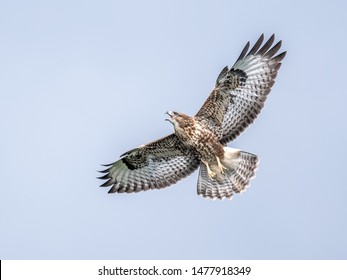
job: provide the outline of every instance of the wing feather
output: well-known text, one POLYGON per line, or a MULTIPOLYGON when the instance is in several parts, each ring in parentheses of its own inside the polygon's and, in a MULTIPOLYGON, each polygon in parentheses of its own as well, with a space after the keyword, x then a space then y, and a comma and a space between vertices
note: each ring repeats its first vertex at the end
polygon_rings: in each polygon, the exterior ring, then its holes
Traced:
POLYGON ((257 53, 257 55, 264 55, 265 53, 266 52, 267 52, 273 43, 275 38, 274 35, 274 33, 269 39, 257 53))
POLYGON ((264 39, 264 34, 262 34, 257 41, 250 51, 247 55, 248 56, 254 55, 258 50, 262 43, 264 39))
POLYGON ((247 43, 241 53, 237 60, 240 60, 244 58, 247 53, 248 50, 250 46, 250 42, 247 42, 247 43))
POLYGON ((262 46, 264 38, 263 33, 248 53, 249 43, 246 45, 238 59, 230 70, 225 66, 218 78, 214 89, 204 104, 195 117, 209 127, 219 138, 221 143, 224 144, 235 139, 245 128, 251 124, 260 112, 273 85, 282 61, 285 56, 286 51, 274 57, 281 47, 281 41, 272 46, 275 38, 273 34, 266 43, 262 46))
POLYGON ((112 164, 106 170, 100 171, 105 174, 98 179, 108 180, 100 186, 105 187, 112 186, 108 193, 123 192, 135 192, 153 189, 158 189, 163 188, 175 183, 193 172, 199 166, 199 161, 196 157, 179 139, 175 134, 172 134, 143 146, 131 150, 123 154, 120 159, 112 164))

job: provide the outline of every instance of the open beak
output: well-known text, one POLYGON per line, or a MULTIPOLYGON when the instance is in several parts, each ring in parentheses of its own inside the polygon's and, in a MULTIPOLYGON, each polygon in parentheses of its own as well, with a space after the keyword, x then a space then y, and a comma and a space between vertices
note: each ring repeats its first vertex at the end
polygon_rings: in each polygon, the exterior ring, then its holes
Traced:
POLYGON ((165 119, 165 120, 171 122, 173 125, 172 118, 174 115, 175 114, 171 111, 168 111, 164 114, 166 114, 170 117, 165 119))

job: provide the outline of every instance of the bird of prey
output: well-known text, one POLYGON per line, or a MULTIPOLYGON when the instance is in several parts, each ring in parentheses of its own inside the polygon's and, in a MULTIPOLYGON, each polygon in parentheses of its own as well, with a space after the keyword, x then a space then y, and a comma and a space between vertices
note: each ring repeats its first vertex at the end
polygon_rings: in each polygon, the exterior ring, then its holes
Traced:
POLYGON ((241 193, 249 185, 250 179, 254 177, 258 162, 258 157, 253 154, 233 148, 227 147, 227 143, 233 140, 242 133, 244 129, 252 123, 260 112, 272 87, 286 52, 276 55, 281 46, 281 41, 274 45, 274 35, 271 36, 267 42, 263 44, 264 37, 262 34, 253 47, 248 51, 250 45, 248 41, 236 62, 230 69, 226 66, 218 76, 213 90, 197 114, 192 117, 185 114, 173 111, 168 111, 166 120, 173 124, 174 133, 162 138, 124 153, 120 159, 108 165, 106 170, 101 171, 105 175, 98 178, 108 180, 100 186, 104 187, 111 186, 109 193, 137 192, 152 189, 160 189, 171 185, 190 174, 200 167, 197 185, 197 193, 207 198, 216 199, 232 198, 233 193, 241 193))

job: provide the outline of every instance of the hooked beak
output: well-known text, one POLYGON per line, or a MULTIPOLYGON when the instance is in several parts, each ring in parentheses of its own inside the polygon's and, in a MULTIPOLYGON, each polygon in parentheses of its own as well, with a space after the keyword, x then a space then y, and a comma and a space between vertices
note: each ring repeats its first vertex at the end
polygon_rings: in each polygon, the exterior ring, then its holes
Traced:
POLYGON ((172 118, 174 115, 175 114, 171 111, 168 111, 164 114, 166 114, 170 117, 165 119, 167 121, 168 121, 173 124, 172 119, 172 118))

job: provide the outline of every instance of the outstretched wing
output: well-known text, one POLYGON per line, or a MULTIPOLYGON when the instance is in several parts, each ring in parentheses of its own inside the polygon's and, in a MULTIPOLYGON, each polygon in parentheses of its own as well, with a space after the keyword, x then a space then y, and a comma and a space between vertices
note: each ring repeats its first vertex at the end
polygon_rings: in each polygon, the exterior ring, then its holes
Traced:
POLYGON ((224 144, 236 138, 245 128, 251 124, 260 112, 269 93, 274 83, 283 58, 285 57, 286 51, 274 57, 282 45, 280 41, 272 47, 274 40, 274 35, 261 47, 264 37, 262 34, 251 50, 247 53, 250 43, 247 43, 235 64, 230 70, 226 67, 222 70, 217 79, 215 87, 206 101, 195 117, 209 127, 219 138, 221 143, 224 144))
POLYGON ((142 190, 155 189, 163 188, 175 183, 193 172, 199 166, 199 162, 190 149, 183 145, 175 133, 140 147, 129 151, 122 155, 120 159, 112 164, 108 165, 109 168, 101 172, 107 174, 98 179, 109 179, 102 186, 112 186, 108 193, 121 192, 138 192, 142 190))

